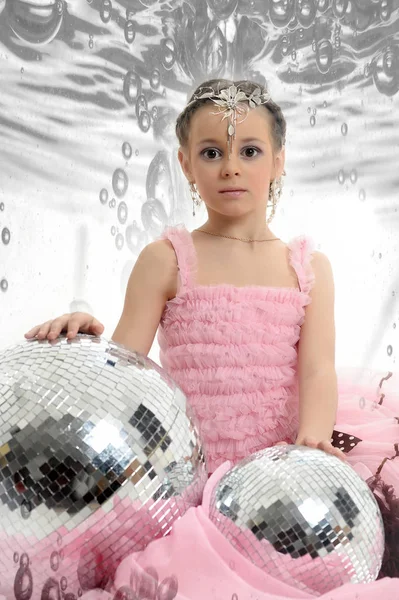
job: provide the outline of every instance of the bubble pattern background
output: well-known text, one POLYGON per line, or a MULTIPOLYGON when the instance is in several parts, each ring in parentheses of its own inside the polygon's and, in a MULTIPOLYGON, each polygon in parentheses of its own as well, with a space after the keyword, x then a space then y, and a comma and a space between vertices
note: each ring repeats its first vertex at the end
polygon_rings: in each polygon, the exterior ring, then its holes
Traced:
MULTIPOLYGON (((34 1, 0 0, 0 65, 2 76, 0 128, 0 287, 2 346, 13 343, 17 334, 55 312, 87 311, 96 314, 110 327, 115 327, 115 314, 122 302, 128 278, 140 251, 170 224, 184 222, 190 229, 200 225, 207 213, 202 207, 193 220, 189 188, 178 163, 174 123, 189 94, 200 81, 213 77, 250 78, 269 85, 273 97, 279 102, 288 122, 286 184, 274 224, 282 239, 304 231, 322 243, 335 268, 337 295, 338 362, 392 368, 396 362, 399 273, 397 265, 398 237, 397 175, 399 56, 398 6, 388 0, 358 4, 344 0, 295 0, 271 2, 260 0, 131 0, 34 1), (27 313, 24 300, 32 288, 37 290, 27 313), (359 309, 359 298, 368 298, 359 309)), ((157 361, 157 343, 150 357, 157 361)))

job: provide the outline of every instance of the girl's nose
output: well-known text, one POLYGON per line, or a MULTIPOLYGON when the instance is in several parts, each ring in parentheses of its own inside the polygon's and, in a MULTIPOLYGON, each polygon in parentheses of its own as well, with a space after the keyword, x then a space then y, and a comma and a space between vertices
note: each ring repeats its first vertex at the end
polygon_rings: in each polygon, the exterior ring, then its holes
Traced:
POLYGON ((228 174, 230 175, 234 174, 235 175, 239 174, 240 170, 239 163, 239 158, 232 152, 230 157, 226 156, 224 160, 223 159, 222 171, 224 175, 228 174))

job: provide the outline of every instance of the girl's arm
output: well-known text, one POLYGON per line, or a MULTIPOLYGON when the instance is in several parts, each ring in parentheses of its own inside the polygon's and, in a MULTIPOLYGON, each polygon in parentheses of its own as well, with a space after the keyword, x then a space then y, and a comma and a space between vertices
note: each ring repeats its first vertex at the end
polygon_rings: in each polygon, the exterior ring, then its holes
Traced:
POLYGON ((315 282, 310 294, 311 302, 306 308, 305 320, 302 325, 298 348, 299 409, 299 427, 296 443, 307 445, 306 440, 311 439, 311 445, 322 443, 327 447, 330 442, 335 422, 338 402, 337 379, 335 368, 335 326, 334 309, 335 293, 333 275, 331 265, 327 257, 322 252, 314 252, 312 263, 315 276, 315 282))
POLYGON ((177 270, 176 255, 170 242, 166 240, 157 240, 147 245, 141 252, 137 259, 129 278, 125 296, 123 311, 116 328, 112 336, 112 340, 123 345, 130 350, 135 351, 147 356, 150 350, 159 325, 162 314, 169 297, 169 293, 177 277, 177 270))
POLYGON ((296 441, 297 444, 303 444, 305 437, 313 437, 317 442, 331 440, 336 418, 336 413, 338 401, 337 382, 336 369, 332 367, 303 379, 299 382, 300 414, 300 424, 296 441))

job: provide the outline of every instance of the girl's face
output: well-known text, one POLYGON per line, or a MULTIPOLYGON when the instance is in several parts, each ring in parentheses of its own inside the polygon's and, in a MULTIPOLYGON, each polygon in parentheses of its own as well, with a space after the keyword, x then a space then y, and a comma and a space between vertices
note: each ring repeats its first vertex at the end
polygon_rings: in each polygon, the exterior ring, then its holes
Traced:
MULTIPOLYGON (((222 119, 223 112, 214 115, 209 113, 218 111, 217 105, 206 104, 195 112, 190 122, 189 145, 188 151, 182 148, 179 149, 178 157, 188 181, 196 183, 198 190, 208 209, 227 216, 242 215, 248 212, 256 212, 260 218, 265 218, 270 182, 281 175, 284 169, 285 153, 284 148, 274 156, 271 141, 269 119, 265 107, 260 106, 249 110, 245 119, 236 125, 236 138, 232 142, 232 152, 228 157, 227 140, 228 119, 222 119), (245 192, 238 196, 224 194, 219 191, 227 187, 243 188, 245 192)), ((238 115, 239 121, 243 117, 238 115)))

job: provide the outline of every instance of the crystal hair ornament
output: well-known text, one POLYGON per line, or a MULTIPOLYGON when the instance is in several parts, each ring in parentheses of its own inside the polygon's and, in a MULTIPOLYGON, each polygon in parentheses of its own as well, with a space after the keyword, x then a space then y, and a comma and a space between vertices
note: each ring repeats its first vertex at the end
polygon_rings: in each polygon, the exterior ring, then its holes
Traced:
POLYGON ((261 104, 267 103, 272 98, 268 92, 262 92, 258 86, 250 95, 239 89, 234 84, 218 93, 211 87, 200 88, 201 93, 194 95, 193 100, 189 102, 187 106, 198 100, 209 98, 219 107, 219 111, 209 113, 217 115, 222 112, 225 113, 222 118, 222 122, 227 117, 229 120, 227 131, 228 135, 228 141, 227 141, 229 157, 231 156, 232 142, 236 136, 236 124, 244 121, 247 116, 250 109, 255 108, 261 104), (237 121, 237 115, 243 115, 242 119, 237 121))

